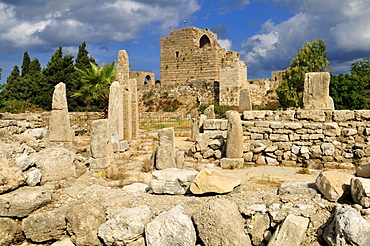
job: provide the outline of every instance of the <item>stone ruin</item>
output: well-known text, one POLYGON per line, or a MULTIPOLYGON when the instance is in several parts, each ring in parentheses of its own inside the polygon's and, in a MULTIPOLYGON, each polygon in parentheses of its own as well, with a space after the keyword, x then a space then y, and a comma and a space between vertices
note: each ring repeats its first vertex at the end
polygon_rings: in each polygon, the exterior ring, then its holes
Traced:
POLYGON ((226 52, 217 42, 217 35, 207 28, 203 30, 195 27, 188 27, 186 28, 172 30, 169 36, 161 39, 161 63, 160 67, 161 73, 161 85, 166 85, 184 82, 201 81, 214 84, 215 95, 215 99, 221 105, 239 106, 239 90, 245 88, 247 81, 247 68, 243 61, 239 61, 239 52, 231 51, 226 52))

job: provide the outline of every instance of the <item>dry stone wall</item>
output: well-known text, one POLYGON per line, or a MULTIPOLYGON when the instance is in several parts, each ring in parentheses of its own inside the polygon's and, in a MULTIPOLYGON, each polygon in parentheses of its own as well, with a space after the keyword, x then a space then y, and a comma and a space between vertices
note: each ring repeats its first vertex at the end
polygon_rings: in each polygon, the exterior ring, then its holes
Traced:
MULTIPOLYGON (((242 121, 244 145, 244 161, 249 164, 298 166, 312 168, 352 168, 356 165, 368 163, 370 159, 370 147, 368 143, 370 139, 370 110, 359 110, 355 111, 343 110, 332 111, 328 110, 291 110, 289 111, 245 111, 242 116, 242 121)), ((227 136, 227 120, 212 119, 205 120, 202 126, 204 130, 198 138, 196 146, 204 146, 200 148, 195 148, 197 157, 203 156, 208 158, 212 157, 217 159, 225 156, 216 155, 217 151, 223 150, 225 146, 213 146, 214 139, 224 143, 227 136), (208 149, 214 150, 215 155, 210 155, 208 149)))

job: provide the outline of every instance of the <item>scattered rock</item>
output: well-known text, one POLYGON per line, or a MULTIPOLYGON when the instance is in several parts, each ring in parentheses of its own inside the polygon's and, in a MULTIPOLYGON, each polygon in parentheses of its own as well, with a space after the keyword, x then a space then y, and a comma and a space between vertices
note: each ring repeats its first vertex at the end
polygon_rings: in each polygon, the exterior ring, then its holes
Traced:
POLYGON ((240 185, 242 180, 237 177, 233 175, 220 170, 209 168, 207 168, 202 170, 198 173, 193 181, 190 186, 190 191, 194 194, 216 193, 221 194, 227 193, 232 191, 236 186, 240 185))
POLYGON ((12 244, 12 243, 16 243, 18 246, 18 242, 22 242, 24 239, 21 224, 14 220, 9 218, 0 218, 0 245, 4 246, 8 246, 12 244))
POLYGON ((148 223, 145 228, 145 237, 147 246, 172 245, 187 245, 191 246, 196 244, 196 232, 191 218, 183 213, 183 208, 180 204, 172 209, 167 212, 164 212, 158 215, 153 221, 148 223))
POLYGON ((352 178, 351 181, 351 191, 352 197, 354 202, 366 208, 370 208, 370 179, 360 178, 352 178))
POLYGON ((332 222, 327 226, 324 232, 323 236, 326 242, 331 246, 354 245, 370 245, 370 239, 369 235, 370 227, 370 222, 361 217, 360 213, 353 208, 347 205, 341 205, 339 204, 335 206, 335 210, 332 222))
POLYGON ((353 175, 333 170, 329 170, 331 171, 324 171, 319 174, 316 180, 316 185, 317 187, 324 196, 329 200, 334 202, 337 201, 343 196, 345 197, 348 194, 350 194, 350 182, 353 175))
POLYGON ((0 161, 0 194, 13 190, 25 184, 26 183, 26 179, 24 175, 19 167, 12 166, 5 161, 5 160, 1 158, 0 161))
POLYGON ((120 245, 126 245, 142 236, 144 232, 145 225, 149 222, 152 217, 152 213, 149 207, 138 207, 134 208, 130 208, 124 209, 113 218, 100 225, 98 229, 98 233, 99 237, 103 240, 105 244, 109 246, 120 245))
POLYGON ((252 245, 248 236, 244 232, 244 220, 239 212, 238 207, 235 202, 225 198, 219 198, 211 201, 198 209, 193 216, 193 219, 197 229, 198 235, 205 245, 219 246, 228 245, 241 245, 245 246, 252 245))
POLYGON ((133 184, 122 187, 122 190, 129 193, 147 193, 150 189, 150 188, 147 184, 141 183, 133 183, 133 184))
POLYGON ((303 217, 292 215, 288 215, 282 224, 278 226, 278 227, 274 233, 267 246, 282 246, 280 245, 289 246, 299 246, 303 240, 309 223, 309 219, 303 217))
POLYGON ((311 183, 296 181, 288 181, 283 183, 282 183, 278 190, 278 195, 283 195, 287 194, 292 195, 303 195, 311 197, 315 197, 317 193, 315 189, 312 186, 315 184, 311 183))
POLYGON ((188 190, 192 181, 198 172, 196 171, 182 169, 172 168, 167 169, 158 171, 154 171, 152 174, 154 179, 150 182, 150 186, 154 193, 159 194, 169 194, 176 195, 185 194, 188 190))

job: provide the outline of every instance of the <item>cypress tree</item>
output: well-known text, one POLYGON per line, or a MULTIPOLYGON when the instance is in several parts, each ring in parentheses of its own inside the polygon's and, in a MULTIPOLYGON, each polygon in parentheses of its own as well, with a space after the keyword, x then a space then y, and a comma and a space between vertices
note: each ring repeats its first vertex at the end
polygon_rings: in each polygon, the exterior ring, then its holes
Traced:
POLYGON ((30 63, 31 61, 27 51, 25 51, 23 56, 22 67, 21 65, 22 73, 22 77, 26 75, 27 73, 28 75, 30 63))
POLYGON ((20 99, 19 92, 19 88, 20 78, 21 78, 19 69, 17 65, 15 65, 11 73, 7 78, 7 80, 5 86, 5 87, 1 93, 4 100, 18 100, 20 99))

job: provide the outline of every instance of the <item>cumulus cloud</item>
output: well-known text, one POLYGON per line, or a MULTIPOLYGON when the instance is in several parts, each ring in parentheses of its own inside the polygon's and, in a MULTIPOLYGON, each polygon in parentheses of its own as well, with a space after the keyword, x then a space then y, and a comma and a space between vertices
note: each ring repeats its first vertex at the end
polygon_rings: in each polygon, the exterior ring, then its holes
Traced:
POLYGON ((335 72, 341 72, 346 73, 349 71, 348 60, 352 60, 361 59, 370 53, 370 29, 368 28, 370 21, 370 1, 364 0, 274 0, 276 2, 283 5, 288 5, 293 11, 293 16, 287 20, 279 23, 275 23, 271 20, 266 21, 262 26, 260 32, 244 41, 242 45, 243 49, 241 52, 242 57, 249 67, 248 72, 256 74, 284 68, 289 66, 289 61, 294 57, 301 47, 307 41, 311 41, 316 38, 321 39, 327 44, 328 58, 334 68, 335 72))
POLYGON ((225 4, 225 6, 224 6, 219 9, 219 13, 221 14, 225 14, 228 13, 233 10, 242 8, 250 3, 249 0, 218 0, 223 4, 225 4))
POLYGON ((177 26, 182 20, 187 18, 200 9, 198 1, 194 0, 110 0, 104 1, 96 0, 74 1, 76 0, 53 1, 29 0, 26 1, 0 0, 0 20, 2 24, 0 27, 0 47, 18 47, 22 46, 26 49, 39 46, 56 46, 60 45, 64 46, 80 44, 82 40, 87 40, 91 43, 98 44, 103 41, 114 41, 123 42, 137 38, 139 32, 150 26, 151 32, 165 33, 177 26))
POLYGON ((228 39, 218 39, 217 41, 223 49, 224 48, 226 51, 230 51, 232 46, 232 41, 228 39))

